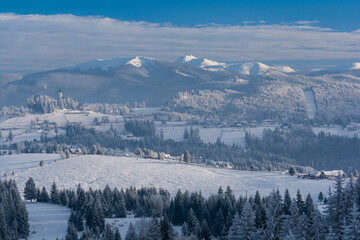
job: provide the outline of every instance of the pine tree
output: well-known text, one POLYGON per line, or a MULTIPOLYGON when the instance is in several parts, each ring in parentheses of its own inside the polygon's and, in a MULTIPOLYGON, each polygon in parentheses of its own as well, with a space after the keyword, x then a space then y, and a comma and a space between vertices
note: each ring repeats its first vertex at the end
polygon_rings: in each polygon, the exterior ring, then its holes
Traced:
POLYGON ((194 213, 193 209, 191 208, 189 212, 188 221, 187 220, 188 224, 188 228, 191 235, 192 233, 195 237, 197 235, 200 230, 200 225, 198 220, 194 213))
POLYGON ((241 234, 241 222, 240 217, 238 213, 236 213, 232 222, 233 222, 229 230, 228 237, 229 240, 236 240, 241 239, 242 235, 241 234))
POLYGON ((304 208, 304 202, 301 194, 299 188, 297 191, 296 197, 296 201, 298 209, 300 214, 303 212, 304 208))
POLYGON ((152 218, 149 222, 149 223, 146 236, 149 239, 160 240, 162 239, 161 228, 159 221, 155 218, 152 218))
POLYGON ((28 213, 24 204, 22 202, 21 204, 21 199, 18 199, 17 202, 19 203, 17 209, 18 207, 17 213, 18 211, 17 218, 16 217, 18 225, 17 228, 17 232, 20 238, 27 238, 27 237, 29 233, 29 224, 28 213))
POLYGON ((187 222, 184 222, 182 226, 181 231, 184 236, 189 236, 190 234, 190 233, 187 222))
POLYGON ((345 227, 343 239, 348 240, 353 240, 360 239, 360 213, 356 204, 354 204, 351 210, 350 215, 349 224, 345 227))
POLYGON ((59 204, 60 202, 59 197, 59 193, 57 189, 57 187, 54 181, 51 187, 50 198, 51 203, 55 204, 59 204))
POLYGON ((78 239, 77 235, 77 231, 74 225, 70 223, 68 224, 67 233, 65 237, 65 240, 76 240, 78 239))
POLYGON ((267 238, 270 239, 276 239, 278 238, 280 234, 281 224, 280 218, 281 210, 282 206, 281 197, 278 191, 277 192, 273 191, 268 198, 267 202, 266 213, 266 218, 267 216, 266 222, 267 230, 266 228, 267 234, 267 238))
POLYGON ((90 152, 92 155, 96 155, 97 153, 97 147, 94 145, 93 145, 90 152))
POLYGON ((210 240, 212 239, 211 234, 211 232, 205 219, 204 220, 202 223, 201 230, 201 239, 204 240, 210 240))
POLYGON ((136 230, 132 223, 130 223, 130 224, 125 237, 125 240, 137 240, 137 235, 136 230))
POLYGON ((191 160, 191 157, 188 150, 186 150, 184 154, 184 162, 189 164, 191 160))
POLYGON ((180 225, 184 223, 184 199, 182 194, 180 190, 179 189, 175 197, 174 202, 174 212, 173 223, 176 225, 180 225))
POLYGON ((160 223, 161 233, 162 240, 172 240, 174 235, 174 231, 172 226, 168 219, 167 215, 165 213, 163 218, 162 218, 160 223))
POLYGON ((290 215, 291 214, 290 209, 292 201, 291 200, 290 194, 288 189, 286 189, 285 192, 284 196, 283 209, 283 214, 288 215, 290 215))
POLYGON ((218 237, 222 235, 225 225, 225 221, 223 213, 221 209, 221 207, 217 212, 215 216, 213 227, 213 230, 214 236, 218 237))
POLYGON ((7 225, 5 217, 5 213, 4 208, 2 203, 0 203, 0 239, 5 239, 3 240, 9 239, 9 235, 10 229, 8 229, 8 225, 7 225))
POLYGON ((318 196, 318 200, 321 202, 325 201, 324 200, 324 195, 321 191, 318 196))
POLYGON ((8 136, 8 140, 12 142, 14 138, 14 136, 12 130, 10 130, 8 136))
POLYGON ((105 240, 115 240, 115 235, 109 224, 106 224, 105 228, 104 237, 105 240))
POLYGON ((118 229, 119 228, 116 228, 115 235, 115 240, 122 240, 121 235, 118 229))
POLYGON ((24 192, 24 198, 27 200, 31 200, 31 201, 37 198, 37 192, 35 184, 33 178, 30 177, 26 183, 25 185, 24 192))
POLYGON ((240 239, 248 240, 252 239, 252 234, 254 233, 255 229, 255 217, 251 206, 249 202, 246 202, 243 208, 240 220, 241 220, 240 231, 242 238, 240 239))
POLYGON ((296 174, 296 171, 294 167, 290 167, 289 172, 290 175, 293 176, 296 174))

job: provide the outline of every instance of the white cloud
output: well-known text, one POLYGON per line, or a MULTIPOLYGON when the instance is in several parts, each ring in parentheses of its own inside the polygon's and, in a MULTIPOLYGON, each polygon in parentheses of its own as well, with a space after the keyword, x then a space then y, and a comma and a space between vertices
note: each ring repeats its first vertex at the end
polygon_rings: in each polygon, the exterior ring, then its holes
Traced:
POLYGON ((0 16, 0 71, 32 71, 47 70, 66 66, 97 58, 125 57, 139 55, 147 56, 165 60, 172 60, 189 53, 196 55, 223 61, 301 59, 312 59, 355 58, 360 56, 360 31, 346 32, 337 32, 329 29, 312 26, 307 22, 299 22, 295 25, 262 25, 235 26, 211 24, 192 27, 181 27, 168 24, 160 24, 144 22, 131 22, 93 16, 89 17, 82 17, 71 15, 20 15, 3 12, 0 16))

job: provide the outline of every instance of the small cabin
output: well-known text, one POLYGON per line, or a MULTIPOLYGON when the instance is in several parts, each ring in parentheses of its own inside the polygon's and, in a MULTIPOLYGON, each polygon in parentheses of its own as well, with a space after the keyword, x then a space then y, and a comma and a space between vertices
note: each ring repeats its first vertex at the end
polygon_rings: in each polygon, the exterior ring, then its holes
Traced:
POLYGON ((70 148, 70 150, 69 150, 71 154, 77 155, 81 155, 82 153, 82 152, 81 148, 70 148))

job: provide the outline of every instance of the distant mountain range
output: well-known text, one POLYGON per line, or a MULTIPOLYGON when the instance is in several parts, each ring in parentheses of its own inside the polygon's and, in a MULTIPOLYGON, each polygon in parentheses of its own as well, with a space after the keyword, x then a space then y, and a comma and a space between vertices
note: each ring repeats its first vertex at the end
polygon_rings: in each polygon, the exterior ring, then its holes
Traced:
POLYGON ((238 79, 243 77, 240 73, 225 71, 209 71, 196 67, 187 64, 161 61, 145 57, 135 57, 133 58, 117 58, 109 60, 96 60, 69 67, 43 72, 26 75, 20 80, 9 82, 0 88, 0 106, 11 105, 23 105, 27 97, 37 93, 56 96, 59 88, 63 90, 65 96, 69 96, 82 102, 120 103, 145 101, 149 106, 159 106, 178 92, 193 89, 210 89, 217 88, 217 84, 226 84, 235 82, 238 79))
POLYGON ((204 58, 198 58, 192 55, 188 55, 178 59, 176 62, 181 63, 185 63, 193 66, 212 71, 227 70, 238 72, 245 75, 259 75, 264 74, 269 72, 292 73, 296 71, 288 66, 269 66, 265 64, 258 62, 250 62, 238 64, 229 64, 215 61, 204 58))
MULTIPOLYGON (((30 74, 23 76, 0 75, 0 106, 15 105, 24 105, 27 98, 34 94, 41 94, 56 97, 60 87, 65 95, 81 102, 119 103, 146 102, 147 106, 156 106, 167 105, 171 111, 178 108, 171 105, 175 103, 187 105, 188 109, 210 99, 195 97, 198 91, 219 91, 226 94, 222 96, 227 104, 223 106, 246 115, 243 111, 249 107, 255 111, 259 109, 272 114, 252 114, 251 116, 266 116, 275 117, 280 105, 281 111, 287 112, 286 116, 290 116, 293 111, 291 108, 304 110, 305 100, 302 90, 307 89, 314 89, 316 104, 323 115, 329 104, 321 101, 333 101, 332 117, 346 110, 346 115, 360 116, 360 63, 356 62, 346 65, 333 66, 309 71, 297 70, 285 65, 268 65, 259 62, 227 63, 188 55, 178 59, 174 62, 162 61, 147 57, 117 58, 106 60, 98 59, 72 66, 49 71, 30 74), (194 102, 182 102, 178 100, 169 105, 169 100, 177 98, 179 92, 194 91, 189 95, 181 95, 182 97, 186 96, 194 102), (285 106, 290 102, 292 103, 287 111, 285 106), (229 98, 235 100, 229 102, 229 98), (336 85, 336 89, 331 88, 336 85)), ((205 107, 207 102, 202 103, 205 107)))

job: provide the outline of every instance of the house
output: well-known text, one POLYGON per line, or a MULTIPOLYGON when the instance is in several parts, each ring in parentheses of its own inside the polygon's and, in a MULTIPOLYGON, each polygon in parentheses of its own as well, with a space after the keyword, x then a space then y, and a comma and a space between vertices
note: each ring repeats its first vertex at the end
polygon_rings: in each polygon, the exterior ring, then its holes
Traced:
POLYGON ((80 155, 82 154, 82 152, 81 148, 70 148, 70 150, 69 150, 71 154, 80 155))
POLYGON ((333 179, 334 179, 339 176, 339 175, 344 177, 345 175, 345 173, 341 170, 334 170, 330 171, 321 171, 321 173, 320 178, 333 179))
POLYGON ((319 178, 321 176, 322 172, 323 171, 319 171, 315 170, 313 171, 308 173, 308 176, 311 178, 319 178))
POLYGON ((350 131, 357 131, 358 129, 357 125, 353 123, 349 125, 348 124, 347 129, 350 131))

